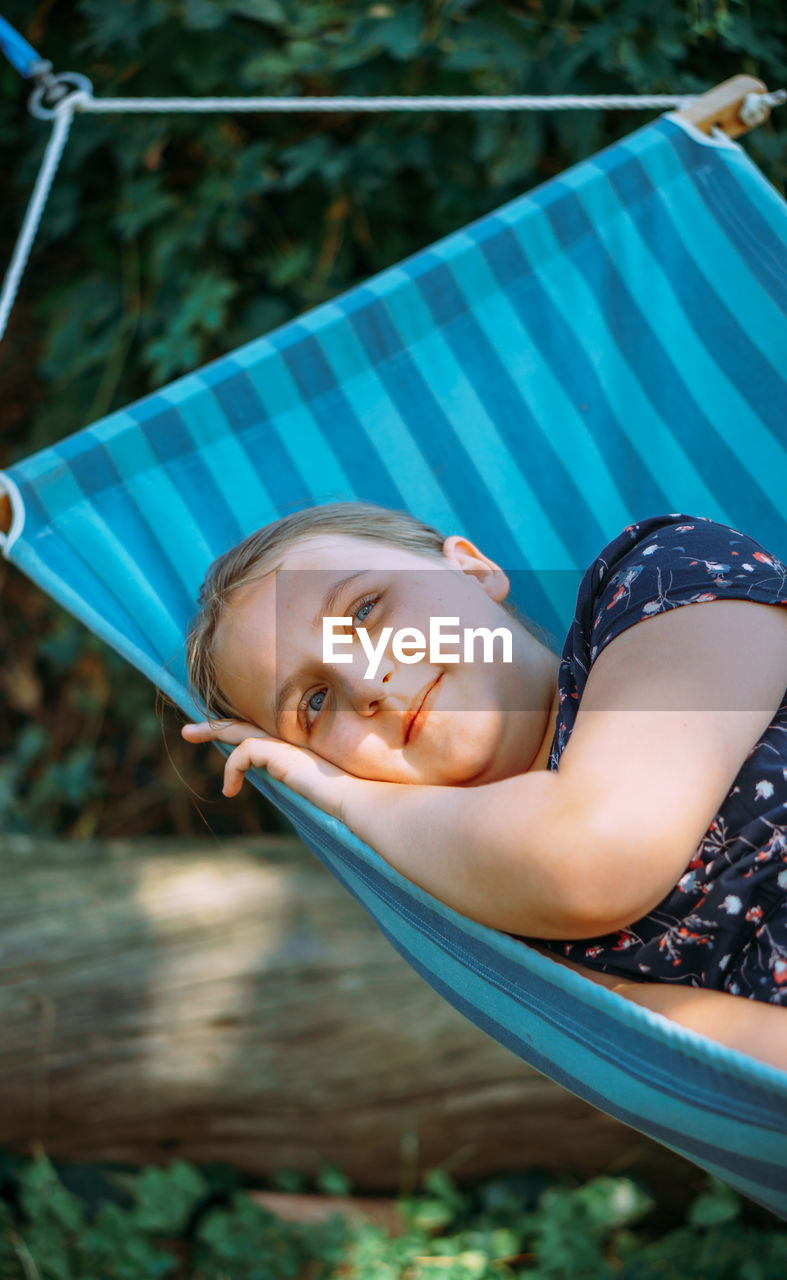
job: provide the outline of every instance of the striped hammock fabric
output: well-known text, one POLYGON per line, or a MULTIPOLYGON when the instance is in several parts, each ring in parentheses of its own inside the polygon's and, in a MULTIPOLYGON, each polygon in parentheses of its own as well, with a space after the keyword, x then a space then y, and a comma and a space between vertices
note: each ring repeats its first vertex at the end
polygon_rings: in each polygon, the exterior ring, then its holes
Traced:
MULTIPOLYGON (((409 510, 443 530, 466 533, 515 576, 518 607, 563 643, 581 573, 607 542, 632 520, 674 511, 704 515, 745 530, 782 558, 787 557, 787 401, 783 374, 787 345, 786 206, 738 146, 666 116, 563 175, 301 318, 9 469, 3 480, 15 511, 6 556, 192 714, 184 683, 183 639, 206 568, 221 551, 272 518, 305 505, 358 498, 409 510)), ((259 776, 255 783, 283 810, 320 858, 373 915, 391 942, 438 992, 514 1053, 585 1099, 690 1159, 787 1218, 787 1076, 641 1009, 508 937, 459 916, 404 879, 346 829, 279 785, 259 776)))

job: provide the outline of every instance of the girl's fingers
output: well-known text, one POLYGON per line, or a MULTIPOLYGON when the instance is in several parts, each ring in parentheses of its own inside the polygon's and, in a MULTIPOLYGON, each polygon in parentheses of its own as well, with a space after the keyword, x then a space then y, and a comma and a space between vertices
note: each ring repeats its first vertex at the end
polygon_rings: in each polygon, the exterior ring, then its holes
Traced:
MULTIPOLYGON (((244 740, 230 755, 227 759, 224 770, 224 781, 222 791, 225 796, 230 797, 235 796, 240 791, 247 771, 252 765, 248 744, 244 740)), ((260 761, 260 766, 265 762, 260 761)))
POLYGON ((232 797, 240 791, 247 771, 252 768, 267 768, 272 776, 282 777, 281 770, 311 754, 266 736, 245 737, 225 761, 223 794, 232 797))
POLYGON ((244 740, 229 755, 225 764, 223 794, 232 798, 241 790, 246 773, 250 768, 265 768, 272 778, 283 783, 330 814, 341 819, 344 795, 349 787, 367 785, 310 751, 270 738, 255 737, 244 740))
POLYGON ((257 726, 250 723, 230 720, 206 721, 186 724, 181 728, 182 735, 188 742, 197 743, 209 741, 219 741, 232 745, 236 745, 251 737, 268 738, 267 734, 257 726))
POLYGON ((264 768, 274 777, 304 794, 304 783, 319 766, 335 768, 321 761, 310 752, 265 735, 244 738, 229 755, 225 763, 223 794, 233 797, 240 791, 247 771, 253 768, 264 768))
POLYGON ((366 784, 312 752, 277 739, 250 723, 229 720, 195 722, 183 726, 182 733, 186 740, 193 743, 212 741, 222 742, 235 747, 225 761, 222 793, 228 797, 235 797, 241 790, 247 771, 252 768, 265 768, 272 778, 283 783, 330 814, 341 819, 344 796, 348 789, 366 784))

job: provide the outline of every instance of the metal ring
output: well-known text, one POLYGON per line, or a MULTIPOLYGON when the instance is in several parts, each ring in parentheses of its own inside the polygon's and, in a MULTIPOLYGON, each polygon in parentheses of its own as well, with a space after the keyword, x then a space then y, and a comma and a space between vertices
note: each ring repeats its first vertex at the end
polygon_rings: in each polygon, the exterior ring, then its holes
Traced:
POLYGON ((92 83, 88 78, 80 73, 68 71, 54 76, 47 74, 36 87, 30 97, 27 108, 33 116, 40 119, 54 119, 66 100, 76 93, 92 94, 92 83))

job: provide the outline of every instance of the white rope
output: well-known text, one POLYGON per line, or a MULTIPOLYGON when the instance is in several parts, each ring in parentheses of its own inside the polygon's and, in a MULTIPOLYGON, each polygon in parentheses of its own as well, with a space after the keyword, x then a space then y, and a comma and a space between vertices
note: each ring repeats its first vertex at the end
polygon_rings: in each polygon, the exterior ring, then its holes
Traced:
MULTIPOLYGON (((79 87, 51 109, 43 104, 43 90, 41 86, 34 92, 31 110, 36 116, 53 119, 53 127, 22 227, 0 293, 0 340, 3 335, 76 111, 88 114, 252 112, 292 113, 296 112, 467 111, 488 110, 639 109, 664 109, 684 107, 696 100, 697 95, 515 96, 494 96, 447 97, 439 96, 256 98, 94 98, 89 87, 79 87)), ((768 94, 748 96, 758 100, 751 109, 781 105, 787 100, 787 91, 780 90, 768 94)), ((71 87, 90 84, 81 76, 66 72, 60 79, 71 87)))
POLYGON ((294 98, 272 97, 242 98, 221 97, 211 98, 96 98, 84 93, 77 93, 72 98, 77 109, 89 113, 144 113, 167 112, 183 113, 240 112, 316 112, 441 111, 450 112, 483 110, 487 111, 585 109, 667 109, 685 106, 696 100, 697 95, 589 96, 488 96, 452 97, 432 96, 410 97, 308 97, 294 98))
POLYGON ((51 133, 28 207, 0 293, 0 340, 4 335, 10 313, 35 237, 60 160, 67 141, 74 115, 73 103, 68 99, 55 116, 51 133))

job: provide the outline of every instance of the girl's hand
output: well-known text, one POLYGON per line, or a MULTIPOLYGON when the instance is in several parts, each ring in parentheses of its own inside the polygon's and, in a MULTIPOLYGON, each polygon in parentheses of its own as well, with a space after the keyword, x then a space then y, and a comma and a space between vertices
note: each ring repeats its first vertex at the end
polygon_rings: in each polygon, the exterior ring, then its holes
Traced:
POLYGON ((247 770, 253 767, 266 769, 271 777, 281 782, 328 813, 342 821, 348 789, 364 785, 361 780, 349 774, 310 751, 276 739, 250 723, 227 720, 185 724, 182 729, 182 736, 191 743, 217 741, 236 746, 225 762, 223 794, 231 798, 239 793, 247 770))

